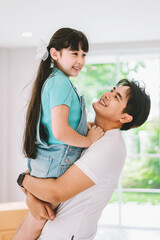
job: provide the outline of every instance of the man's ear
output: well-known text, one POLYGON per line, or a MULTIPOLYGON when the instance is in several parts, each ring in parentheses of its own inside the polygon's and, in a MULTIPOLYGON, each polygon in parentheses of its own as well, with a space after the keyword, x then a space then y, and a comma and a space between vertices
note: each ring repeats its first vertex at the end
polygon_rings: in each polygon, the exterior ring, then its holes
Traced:
POLYGON ((55 48, 51 48, 50 50, 50 54, 52 58, 52 59, 57 61, 58 59, 58 52, 55 48))
POLYGON ((121 118, 120 121, 122 124, 131 122, 133 119, 134 118, 130 115, 126 113, 123 113, 121 118))

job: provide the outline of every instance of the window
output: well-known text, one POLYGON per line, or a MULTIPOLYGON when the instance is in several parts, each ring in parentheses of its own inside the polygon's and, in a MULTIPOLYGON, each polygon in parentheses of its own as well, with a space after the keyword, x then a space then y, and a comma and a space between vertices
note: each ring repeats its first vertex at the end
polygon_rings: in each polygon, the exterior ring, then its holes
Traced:
POLYGON ((110 202, 104 211, 100 220, 100 225, 107 225, 134 227, 160 228, 160 213, 159 209, 160 205, 160 127, 160 60, 157 54, 127 54, 123 54, 108 56, 102 58, 98 57, 86 65, 80 75, 77 83, 75 83, 84 95, 85 97, 87 107, 88 119, 91 122, 94 118, 94 114, 91 105, 91 103, 100 97, 104 91, 110 90, 116 83, 120 79, 125 78, 143 81, 151 97, 151 112, 147 122, 140 127, 123 133, 127 148, 127 159, 119 184, 110 201, 110 202))

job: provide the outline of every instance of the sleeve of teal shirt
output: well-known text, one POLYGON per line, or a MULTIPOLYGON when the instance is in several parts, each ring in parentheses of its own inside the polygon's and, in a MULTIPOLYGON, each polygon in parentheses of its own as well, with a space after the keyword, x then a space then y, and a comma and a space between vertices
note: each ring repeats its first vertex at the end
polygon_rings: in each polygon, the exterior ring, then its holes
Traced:
POLYGON ((68 77, 64 77, 60 76, 62 77, 57 77, 52 81, 52 85, 49 90, 50 100, 50 108, 52 108, 56 106, 64 104, 68 106, 69 107, 71 106, 72 94, 72 87, 69 79, 66 78, 68 77))

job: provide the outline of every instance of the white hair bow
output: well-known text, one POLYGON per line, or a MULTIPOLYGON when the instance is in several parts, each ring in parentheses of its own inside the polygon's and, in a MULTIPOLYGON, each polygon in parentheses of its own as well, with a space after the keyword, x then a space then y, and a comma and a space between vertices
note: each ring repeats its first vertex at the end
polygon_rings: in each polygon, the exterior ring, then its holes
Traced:
POLYGON ((44 61, 48 58, 49 54, 47 47, 47 44, 41 39, 39 39, 39 41, 36 53, 36 58, 39 60, 43 60, 44 61))

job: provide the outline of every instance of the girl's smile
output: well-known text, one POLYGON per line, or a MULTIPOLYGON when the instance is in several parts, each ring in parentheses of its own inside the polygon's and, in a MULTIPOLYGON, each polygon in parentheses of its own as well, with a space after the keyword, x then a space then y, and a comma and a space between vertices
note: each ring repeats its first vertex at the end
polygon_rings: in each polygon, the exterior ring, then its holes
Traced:
POLYGON ((52 57, 56 63, 57 68, 58 68, 68 77, 73 76, 71 77, 76 77, 82 69, 85 63, 85 60, 86 52, 83 51, 79 45, 79 50, 72 50, 69 48, 65 48, 60 51, 54 50, 57 52, 52 57))

